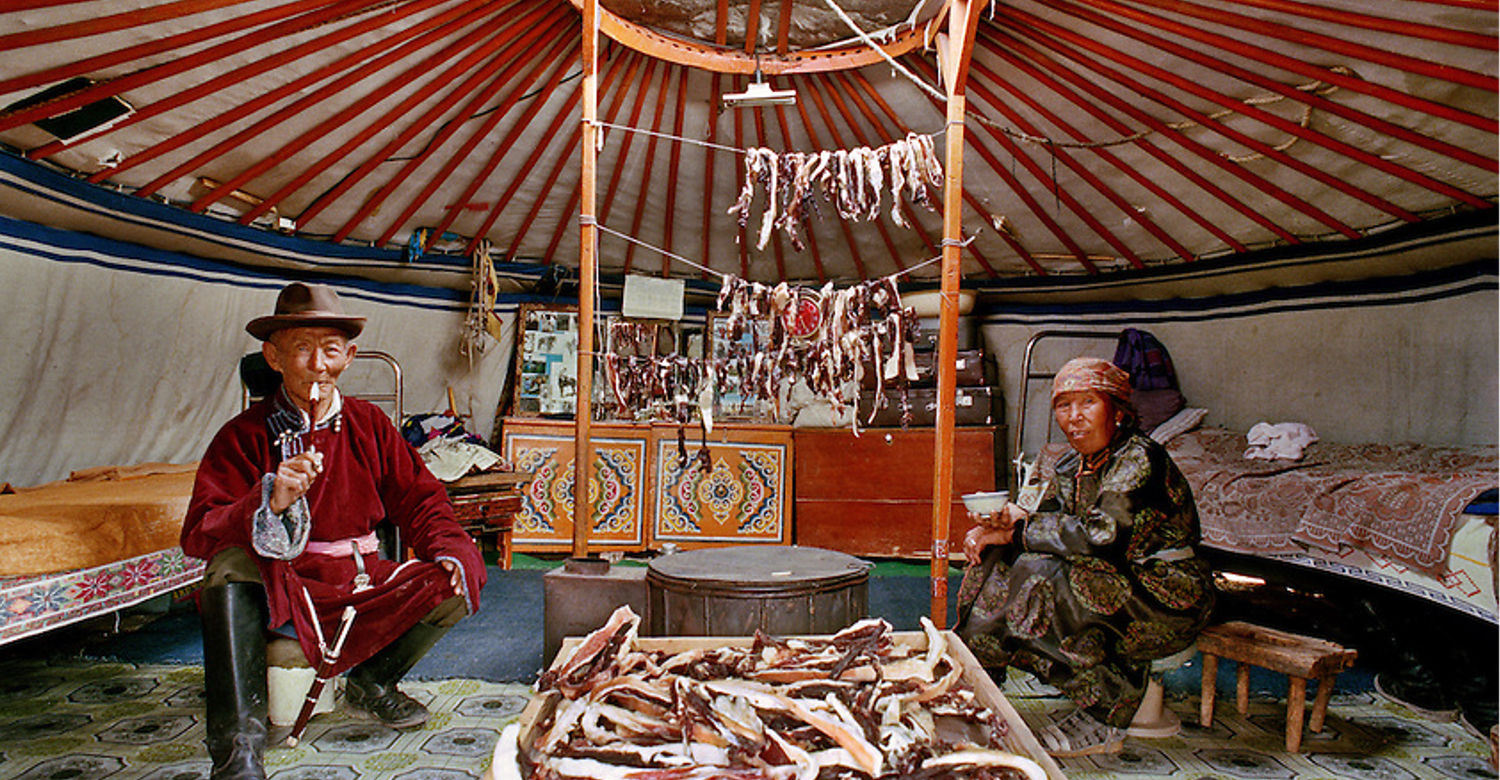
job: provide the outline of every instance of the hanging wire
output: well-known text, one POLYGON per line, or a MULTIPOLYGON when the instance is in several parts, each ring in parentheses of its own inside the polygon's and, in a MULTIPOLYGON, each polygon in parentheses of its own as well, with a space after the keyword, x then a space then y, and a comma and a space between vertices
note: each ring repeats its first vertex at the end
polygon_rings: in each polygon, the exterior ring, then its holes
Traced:
MULTIPOLYGON (((596 230, 608 234, 704 272, 722 280, 731 276, 677 254, 621 232, 613 230, 595 221, 594 226, 596 230)), ((915 271, 942 260, 942 256, 938 255, 912 266, 887 275, 891 278, 897 278, 915 271)), ((966 247, 975 240, 977 236, 972 236, 961 241, 944 238, 943 246, 966 247)))

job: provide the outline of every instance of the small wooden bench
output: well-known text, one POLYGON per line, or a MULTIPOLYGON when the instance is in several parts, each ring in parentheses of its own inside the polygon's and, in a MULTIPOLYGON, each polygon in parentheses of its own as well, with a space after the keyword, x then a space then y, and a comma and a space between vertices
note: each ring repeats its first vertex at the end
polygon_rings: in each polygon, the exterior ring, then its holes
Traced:
POLYGON ((1203 657, 1200 723, 1206 728, 1212 725, 1216 694, 1217 666, 1219 657, 1237 661, 1237 710, 1243 716, 1248 711, 1249 667, 1254 666, 1289 675, 1286 736, 1287 752, 1297 753, 1301 748, 1307 680, 1318 680, 1318 687, 1308 727, 1314 733, 1321 732, 1337 674, 1353 665, 1358 652, 1324 640, 1236 621, 1203 629, 1196 644, 1203 657))

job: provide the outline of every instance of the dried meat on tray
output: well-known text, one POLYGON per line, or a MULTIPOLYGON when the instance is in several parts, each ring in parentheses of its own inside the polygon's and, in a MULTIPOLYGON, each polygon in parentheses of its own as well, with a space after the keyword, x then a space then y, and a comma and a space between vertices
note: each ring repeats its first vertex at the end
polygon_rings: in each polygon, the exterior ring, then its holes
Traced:
POLYGON ((1062 775, 986 677, 987 691, 976 691, 973 658, 951 633, 939 631, 925 618, 923 632, 894 632, 883 619, 864 619, 831 636, 790 638, 639 638, 639 617, 623 606, 600 628, 581 640, 572 640, 537 684, 538 694, 521 718, 513 762, 516 775, 531 780, 815 780, 863 780, 867 778, 917 778, 1061 780, 1062 775))

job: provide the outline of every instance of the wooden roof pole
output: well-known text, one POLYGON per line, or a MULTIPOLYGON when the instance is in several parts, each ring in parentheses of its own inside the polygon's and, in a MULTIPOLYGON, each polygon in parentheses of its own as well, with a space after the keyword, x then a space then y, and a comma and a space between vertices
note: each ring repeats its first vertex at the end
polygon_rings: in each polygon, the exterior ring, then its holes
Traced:
POLYGON ((938 628, 947 628, 950 515, 952 510, 958 301, 962 249, 963 161, 966 82, 979 16, 986 0, 950 0, 948 17, 949 39, 938 44, 946 50, 943 77, 947 89, 945 178, 943 206, 944 237, 942 250, 938 352, 931 560, 931 619, 938 628))
POLYGON ((590 495, 592 455, 590 435, 593 374, 594 288, 598 234, 595 213, 597 162, 598 46, 599 34, 598 0, 584 0, 582 19, 583 46, 582 57, 583 80, 580 199, 580 240, 577 387, 575 409, 574 513, 572 535, 572 554, 575 559, 588 557, 588 538, 592 516, 590 495))

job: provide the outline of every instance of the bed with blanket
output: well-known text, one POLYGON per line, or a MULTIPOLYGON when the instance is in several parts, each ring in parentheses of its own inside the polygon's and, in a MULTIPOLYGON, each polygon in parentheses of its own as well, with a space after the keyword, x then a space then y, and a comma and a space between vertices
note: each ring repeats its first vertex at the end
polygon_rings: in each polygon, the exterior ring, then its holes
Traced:
POLYGON ((1318 441, 1308 444, 1297 459, 1268 459, 1245 456, 1252 449, 1246 432, 1207 426, 1175 431, 1169 420, 1151 434, 1165 445, 1192 487, 1200 516, 1205 547, 1320 570, 1405 592, 1496 623, 1496 531, 1493 499, 1480 500, 1497 485, 1496 447, 1441 447, 1402 443, 1343 444, 1318 441))
POLYGON ((66 480, 0 494, 0 645, 29 637, 55 628, 116 611, 194 586, 202 577, 204 562, 184 556, 177 543, 190 496, 196 465, 142 464, 128 467, 107 467, 75 472, 66 480))

